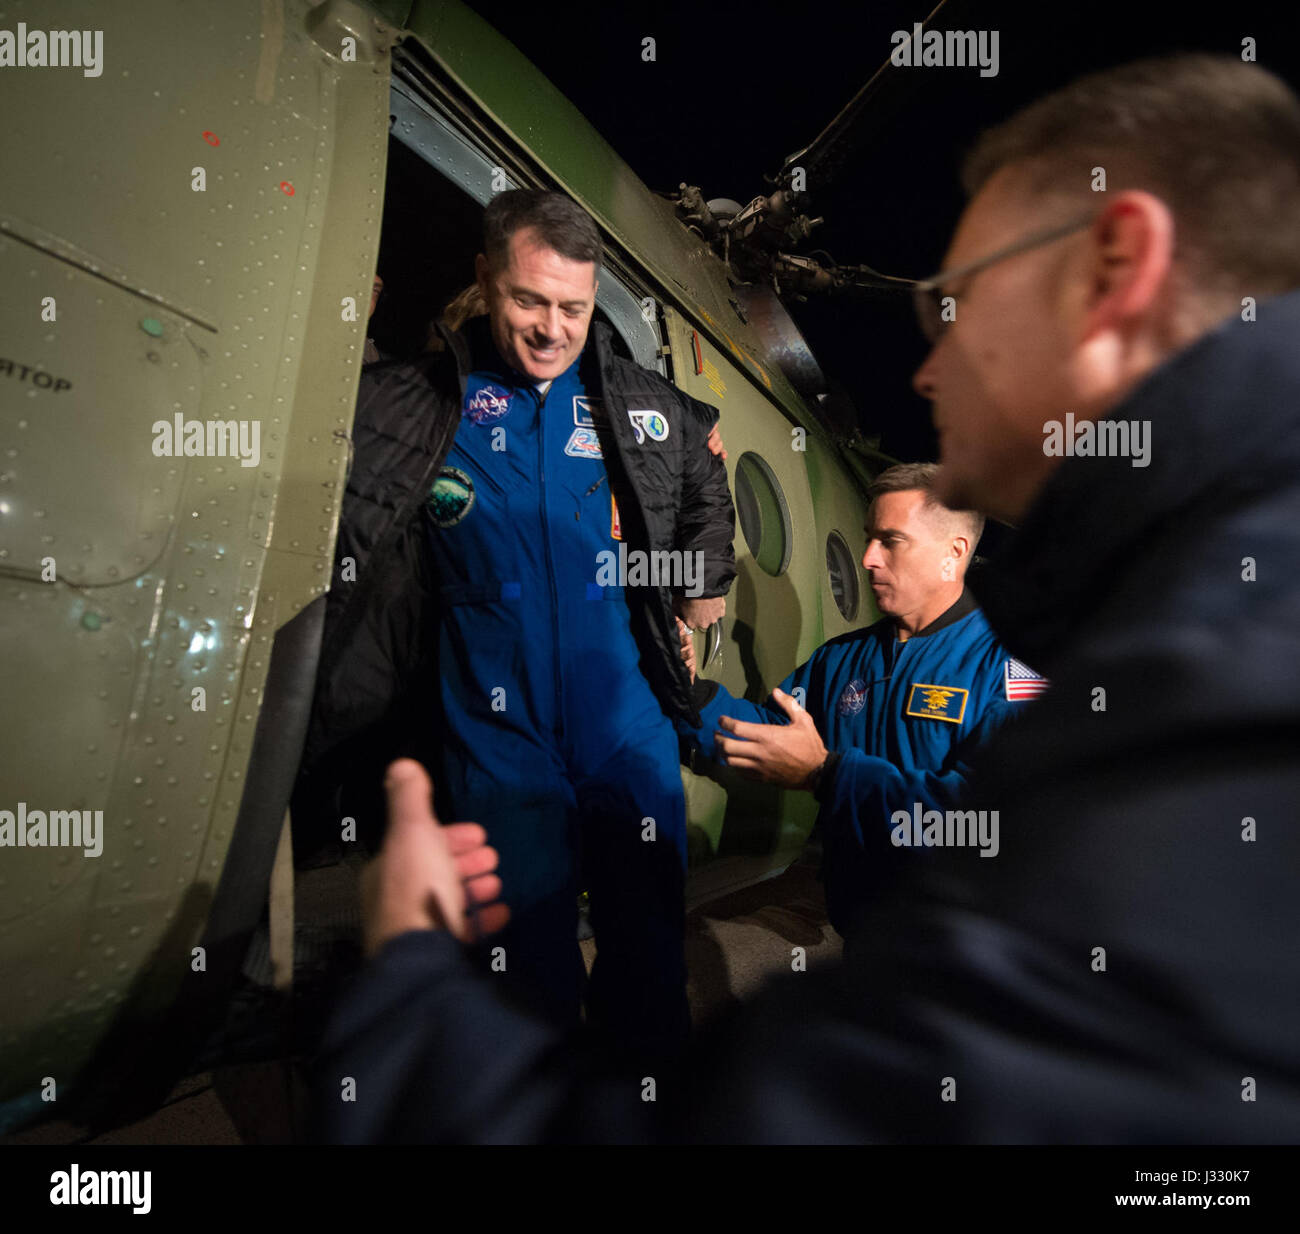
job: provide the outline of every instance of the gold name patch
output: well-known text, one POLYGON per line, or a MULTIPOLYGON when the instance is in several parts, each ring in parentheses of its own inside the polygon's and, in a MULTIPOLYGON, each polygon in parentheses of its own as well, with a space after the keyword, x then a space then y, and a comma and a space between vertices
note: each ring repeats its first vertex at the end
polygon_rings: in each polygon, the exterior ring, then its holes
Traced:
POLYGON ((908 716, 941 720, 958 724, 962 722, 969 691, 963 688, 917 683, 912 683, 905 711, 908 716))

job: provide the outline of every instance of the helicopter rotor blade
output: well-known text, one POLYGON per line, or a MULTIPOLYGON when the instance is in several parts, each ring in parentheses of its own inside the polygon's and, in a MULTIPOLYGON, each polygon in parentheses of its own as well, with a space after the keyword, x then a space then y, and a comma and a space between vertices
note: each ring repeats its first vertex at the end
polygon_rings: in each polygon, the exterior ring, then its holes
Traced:
MULTIPOLYGON (((822 188, 830 184, 843 165, 886 125, 890 114, 920 82, 921 75, 914 75, 894 64, 890 56, 884 62, 840 111, 810 143, 786 158, 776 179, 780 180, 795 164, 803 168, 809 181, 822 188)), ((940 0, 921 23, 923 34, 936 27, 941 11, 945 14, 942 25, 946 28, 966 10, 967 0, 940 0)))

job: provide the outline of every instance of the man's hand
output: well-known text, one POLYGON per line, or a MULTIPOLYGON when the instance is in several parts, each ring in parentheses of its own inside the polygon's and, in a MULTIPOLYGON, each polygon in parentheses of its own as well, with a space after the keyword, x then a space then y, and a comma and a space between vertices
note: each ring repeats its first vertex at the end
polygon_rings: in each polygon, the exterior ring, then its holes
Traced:
POLYGON ((675 604, 676 613, 691 629, 705 629, 724 616, 726 609, 725 597, 705 598, 692 598, 678 597, 675 604))
POLYGON ((464 943, 503 928, 509 918, 509 908, 497 901, 502 885, 495 873, 499 855, 486 844, 486 831, 476 823, 439 824, 431 809, 432 785, 422 765, 410 758, 391 763, 385 781, 388 804, 388 828, 381 854, 365 869, 362 879, 363 932, 366 955, 375 955, 389 939, 415 929, 446 929, 464 943))
POLYGON ((728 456, 723 443, 717 422, 711 428, 706 443, 711 453, 725 461, 728 456))
POLYGON ((696 657, 692 630, 678 617, 676 623, 679 635, 682 659, 688 668, 692 684, 696 675, 696 657))
POLYGON ((791 719, 789 726, 738 721, 726 715, 718 721, 722 729, 734 737, 715 736, 715 744, 726 764, 750 778, 792 789, 811 789, 811 776, 827 759, 828 752, 812 719, 794 698, 778 689, 773 691, 773 697, 791 719))

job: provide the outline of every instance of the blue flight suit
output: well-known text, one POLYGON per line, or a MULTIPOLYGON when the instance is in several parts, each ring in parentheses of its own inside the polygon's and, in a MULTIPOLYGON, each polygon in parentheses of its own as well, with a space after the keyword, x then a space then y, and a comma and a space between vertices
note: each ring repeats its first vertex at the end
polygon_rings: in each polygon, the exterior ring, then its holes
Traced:
MULTIPOLYGON (((1004 650, 966 590, 956 603, 932 624, 900 643, 892 618, 830 640, 782 682, 779 689, 802 701, 831 755, 817 788, 824 841, 827 906, 831 923, 846 937, 858 912, 866 907, 888 873, 864 856, 881 849, 867 843, 868 828, 889 828, 894 810, 953 809, 966 785, 972 752, 1047 682, 1004 650)), ((787 724, 785 713, 770 697, 762 706, 737 697, 720 687, 701 709, 701 728, 678 725, 682 734, 708 758, 717 758, 713 737, 723 714, 749 722, 787 724)))
POLYGON ((425 508, 431 562, 440 586, 441 769, 436 788, 443 819, 478 821, 499 853, 504 900, 512 910, 512 925, 483 944, 485 958, 504 946, 507 976, 521 979, 534 999, 557 1018, 576 1021, 586 979, 575 934, 580 873, 591 894, 591 917, 599 954, 586 990, 587 1016, 634 1049, 675 1051, 689 1031, 683 952, 685 811, 677 737, 640 669, 625 594, 600 567, 618 549, 621 530, 596 428, 594 361, 580 359, 543 389, 504 364, 479 329, 455 438, 425 508))

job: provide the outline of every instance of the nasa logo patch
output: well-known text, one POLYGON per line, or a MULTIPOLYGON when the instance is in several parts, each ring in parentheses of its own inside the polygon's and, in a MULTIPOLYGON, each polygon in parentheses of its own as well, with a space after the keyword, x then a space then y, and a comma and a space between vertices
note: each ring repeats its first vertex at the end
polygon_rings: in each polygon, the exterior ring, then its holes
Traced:
POLYGON ((669 424, 662 414, 653 410, 629 410, 628 415, 635 433, 637 444, 644 444, 647 437, 660 442, 665 441, 669 434, 669 424))
POLYGON ((564 449, 564 453, 569 457, 603 459, 603 455, 596 431, 592 428, 579 427, 574 429, 564 449))
POLYGON ((468 395, 462 414, 466 418, 479 425, 495 422, 505 417, 510 409, 511 392, 502 387, 491 384, 485 384, 468 395))
POLYGON ((427 500, 431 516, 439 527, 448 528, 462 521, 473 506, 475 499, 475 491, 472 479, 464 472, 454 467, 444 467, 431 488, 427 500))
POLYGON ((845 688, 838 699, 836 709, 838 715, 845 716, 857 714, 862 711, 866 703, 867 691, 866 683, 861 679, 855 678, 845 688))

